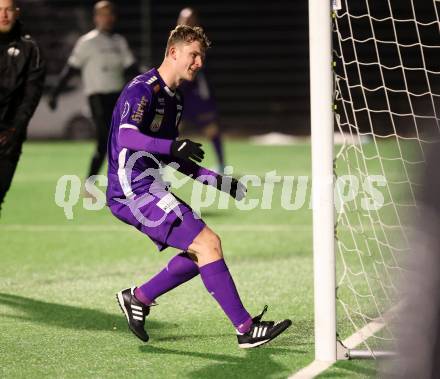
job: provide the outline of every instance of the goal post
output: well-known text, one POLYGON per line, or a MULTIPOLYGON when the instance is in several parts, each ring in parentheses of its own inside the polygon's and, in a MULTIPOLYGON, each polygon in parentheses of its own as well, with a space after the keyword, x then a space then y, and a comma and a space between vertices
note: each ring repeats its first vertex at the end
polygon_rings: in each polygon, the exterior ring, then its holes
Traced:
POLYGON ((329 0, 309 0, 309 41, 310 63, 310 96, 311 118, 312 152, 312 171, 313 239, 314 278, 315 338, 315 359, 322 361, 336 361, 336 292, 334 234, 333 158, 333 146, 334 120, 332 103, 333 93, 331 7, 329 0))

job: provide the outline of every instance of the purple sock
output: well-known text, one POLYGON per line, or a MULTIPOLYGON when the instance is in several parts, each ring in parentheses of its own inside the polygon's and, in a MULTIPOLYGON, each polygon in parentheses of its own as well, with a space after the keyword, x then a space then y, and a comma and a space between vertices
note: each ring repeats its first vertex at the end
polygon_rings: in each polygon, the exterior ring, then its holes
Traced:
POLYGON ((216 136, 212 138, 212 142, 217 155, 219 164, 221 167, 223 169, 225 165, 224 161, 224 157, 222 141, 221 136, 222 135, 218 134, 216 136))
POLYGON ((150 305, 158 297, 163 294, 188 281, 199 274, 198 266, 190 259, 187 253, 180 253, 171 259, 166 267, 147 282, 139 287, 135 291, 135 295, 138 300, 147 305, 150 305))
POLYGON ((207 290, 216 300, 232 323, 238 330, 240 333, 244 333, 248 331, 252 322, 251 317, 244 307, 241 301, 232 277, 224 260, 222 259, 208 264, 199 268, 202 280, 207 290))

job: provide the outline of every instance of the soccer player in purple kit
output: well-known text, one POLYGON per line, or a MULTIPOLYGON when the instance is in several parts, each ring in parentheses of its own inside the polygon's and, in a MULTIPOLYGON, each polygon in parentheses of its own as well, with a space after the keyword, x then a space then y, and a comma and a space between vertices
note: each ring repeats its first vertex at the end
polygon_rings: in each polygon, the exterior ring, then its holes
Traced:
POLYGON ((114 110, 108 148, 109 159, 107 201, 111 211, 117 218, 135 227, 150 238, 161 251, 169 246, 183 250, 171 259, 165 268, 144 284, 120 291, 117 295, 117 300, 127 319, 130 330, 143 341, 148 341, 149 337, 145 329, 145 319, 158 297, 200 274, 207 291, 213 296, 236 329, 238 343, 241 348, 252 348, 268 342, 276 337, 291 325, 290 319, 279 322, 261 321, 267 306, 260 315, 252 318, 243 305, 224 259, 220 239, 203 221, 195 215, 189 206, 170 192, 157 174, 162 164, 170 164, 185 174, 228 193, 238 201, 245 196, 246 188, 236 179, 223 176, 200 166, 195 162, 201 162, 204 156, 201 145, 190 140, 178 140, 178 126, 183 108, 182 98, 177 87, 184 81, 192 81, 203 64, 206 50, 210 44, 202 28, 179 25, 170 33, 163 62, 158 69, 153 69, 133 79, 123 90, 114 110))

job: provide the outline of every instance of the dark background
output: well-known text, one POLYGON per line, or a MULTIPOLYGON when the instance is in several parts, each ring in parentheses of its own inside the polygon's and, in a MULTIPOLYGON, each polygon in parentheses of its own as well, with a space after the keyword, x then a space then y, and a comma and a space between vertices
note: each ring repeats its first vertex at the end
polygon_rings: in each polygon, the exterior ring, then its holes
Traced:
MULTIPOLYGON (((168 1, 135 0, 125 1, 115 0, 119 16, 116 30, 125 36, 137 58, 144 68, 160 65, 169 31, 174 27, 179 11, 187 5, 198 10, 201 22, 212 42, 207 61, 208 79, 217 100, 222 128, 230 134, 257 134, 272 131, 279 131, 294 134, 309 134, 309 127, 308 2, 284 0, 276 1, 224 0, 220 2, 166 0, 168 1)), ((27 29, 41 45, 48 62, 48 82, 52 80, 61 70, 77 38, 93 28, 92 9, 95 1, 87 0, 51 0, 21 0, 22 18, 27 29)), ((417 14, 423 20, 433 20, 433 0, 416 0, 417 14)), ((393 0, 392 4, 395 11, 394 17, 410 18, 411 4, 410 0, 393 0)), ((387 0, 369 0, 374 6, 374 16, 387 17, 387 0)), ((428 43, 439 43, 437 26, 423 32, 423 42, 428 43)), ((366 60, 374 58, 371 44, 357 44, 360 57, 366 60)), ((395 46, 381 46, 381 58, 389 62, 396 57, 395 46)), ((350 12, 357 15, 366 13, 366 0, 352 1, 350 12)), ((398 32, 399 42, 409 40, 415 36, 414 31, 405 25, 398 32)), ((420 65, 420 54, 409 49, 404 65, 420 65)), ((378 79, 377 70, 365 70, 365 85, 375 86, 378 79)), ((355 34, 361 38, 369 33, 368 25, 360 21, 355 28, 355 34)), ((401 86, 401 75, 390 73, 387 84, 401 86)), ((372 96, 370 107, 383 107, 383 96, 372 96)), ((378 121, 378 132, 387 131, 387 120, 378 121)), ((404 110, 404 100, 395 102, 399 112, 404 110)), ((377 27, 386 34, 388 26, 384 24, 377 27)), ((414 78, 414 89, 420 84, 419 78, 414 78)), ((351 47, 346 45, 346 54, 350 55, 351 47)), ((343 70, 340 63, 336 68, 336 72, 343 70)), ((431 56, 431 62, 440 60, 431 56)), ((343 22, 340 30, 344 32, 343 22)))
MULTIPOLYGON (((175 25, 179 11, 186 6, 191 6, 198 10, 201 22, 212 43, 207 60, 208 79, 217 100, 222 128, 231 134, 250 133, 261 133, 274 130, 296 133, 307 133, 309 128, 308 71, 307 3, 284 0, 275 2, 255 1, 226 1, 218 2, 196 1, 131 1, 115 1, 119 14, 117 30, 127 38, 134 53, 143 65, 149 67, 160 64, 169 32, 175 25)), ((23 11, 22 19, 29 31, 41 45, 48 62, 49 77, 60 72, 77 38, 92 28, 92 8, 95 1, 53 1, 19 1, 23 11)))

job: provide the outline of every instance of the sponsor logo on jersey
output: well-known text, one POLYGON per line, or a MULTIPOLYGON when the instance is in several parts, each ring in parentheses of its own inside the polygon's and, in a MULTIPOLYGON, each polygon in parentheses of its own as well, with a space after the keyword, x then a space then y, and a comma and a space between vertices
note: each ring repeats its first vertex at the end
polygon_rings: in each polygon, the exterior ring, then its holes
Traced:
POLYGON ((138 104, 136 112, 131 116, 131 119, 136 122, 138 123, 141 122, 147 105, 148 101, 145 96, 142 96, 141 100, 138 104))
POLYGON ((158 93, 160 90, 160 85, 158 84, 154 86, 153 89, 154 93, 158 93))

